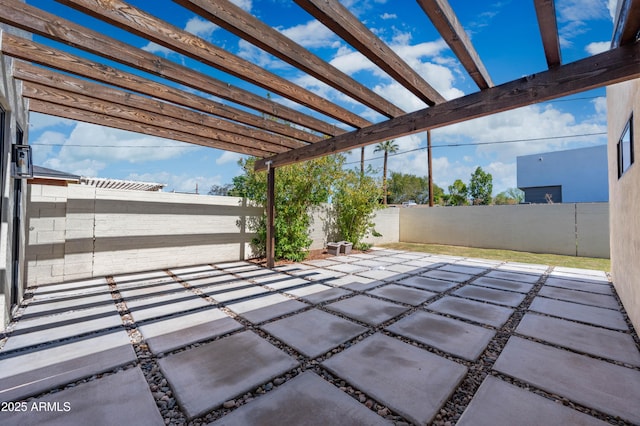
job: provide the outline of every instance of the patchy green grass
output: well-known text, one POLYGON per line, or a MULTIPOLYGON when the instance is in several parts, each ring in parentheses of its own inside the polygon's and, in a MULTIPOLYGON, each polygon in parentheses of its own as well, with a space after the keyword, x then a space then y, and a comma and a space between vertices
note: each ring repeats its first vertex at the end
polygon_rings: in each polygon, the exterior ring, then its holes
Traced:
POLYGON ((432 244, 400 243, 388 243, 379 246, 392 249, 402 250, 467 257, 480 258, 513 262, 528 263, 577 268, 610 271, 610 259, 605 259, 569 256, 550 254, 542 254, 516 251, 455 246, 432 244))

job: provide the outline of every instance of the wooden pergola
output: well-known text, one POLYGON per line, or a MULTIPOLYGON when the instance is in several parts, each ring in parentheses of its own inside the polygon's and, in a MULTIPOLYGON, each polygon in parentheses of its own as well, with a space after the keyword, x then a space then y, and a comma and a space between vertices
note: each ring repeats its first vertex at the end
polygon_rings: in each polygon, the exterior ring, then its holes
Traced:
POLYGON ((476 92, 448 101, 337 0, 293 0, 301 7, 429 106, 423 109, 408 113, 227 0, 173 0, 177 3, 386 117, 382 122, 374 123, 310 91, 121 0, 56 0, 61 3, 262 88, 323 115, 326 119, 320 119, 212 77, 16 0, 0 0, 0 21, 24 31, 70 45, 80 50, 158 77, 152 80, 83 56, 77 56, 8 32, 1 32, 0 48, 2 53, 13 58, 13 76, 23 82, 23 94, 31 111, 259 157, 255 170, 268 170, 268 265, 273 266, 273 199, 275 168, 536 103, 640 77, 640 45, 637 41, 640 24, 640 0, 620 0, 610 50, 575 62, 563 64, 561 58, 554 0, 533 0, 548 68, 536 74, 495 86, 466 33, 446 0, 416 0, 419 5, 478 87, 476 92), (224 104, 165 83, 163 79, 228 101, 224 104))

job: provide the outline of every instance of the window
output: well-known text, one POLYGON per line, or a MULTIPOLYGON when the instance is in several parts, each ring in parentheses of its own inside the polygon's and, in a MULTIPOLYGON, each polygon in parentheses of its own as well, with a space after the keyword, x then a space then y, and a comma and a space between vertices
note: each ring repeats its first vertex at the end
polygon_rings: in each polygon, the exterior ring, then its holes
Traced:
POLYGON ((621 178, 624 173, 630 168, 634 161, 634 151, 633 128, 633 116, 631 116, 617 145, 618 167, 618 177, 621 178))

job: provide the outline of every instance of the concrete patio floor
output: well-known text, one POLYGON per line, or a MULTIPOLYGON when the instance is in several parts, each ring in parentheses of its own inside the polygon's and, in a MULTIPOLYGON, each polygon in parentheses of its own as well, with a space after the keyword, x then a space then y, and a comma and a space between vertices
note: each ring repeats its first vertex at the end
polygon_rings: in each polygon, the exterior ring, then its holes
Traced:
POLYGON ((640 344, 604 272, 377 249, 365 254, 342 256, 267 269, 248 262, 205 265, 42 286, 29 290, 16 319, 0 337, 0 425, 150 424, 291 425, 424 424, 453 425, 640 424, 640 344))

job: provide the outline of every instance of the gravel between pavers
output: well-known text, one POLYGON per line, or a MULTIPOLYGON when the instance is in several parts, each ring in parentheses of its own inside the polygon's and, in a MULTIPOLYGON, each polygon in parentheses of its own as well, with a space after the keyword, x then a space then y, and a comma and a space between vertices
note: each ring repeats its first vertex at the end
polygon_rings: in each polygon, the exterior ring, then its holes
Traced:
MULTIPOLYGON (((372 411, 398 425, 410 424, 410 422, 361 390, 324 369, 321 363, 355 344, 376 333, 382 333, 468 367, 468 374, 435 416, 432 425, 450 426, 456 423, 470 402, 483 380, 490 374, 512 384, 612 424, 621 425, 630 424, 621 420, 544 391, 492 370, 495 362, 553 268, 548 269, 540 278, 503 326, 498 328, 455 317, 456 320, 484 327, 497 332, 481 355, 473 362, 456 357, 437 349, 384 330, 387 326, 420 310, 431 312, 426 305, 448 295, 477 278, 493 271, 495 267, 484 271, 417 306, 412 306, 394 302, 409 308, 406 312, 378 326, 365 324, 326 308, 328 304, 359 295, 384 300, 388 299, 352 289, 350 294, 324 302, 310 305, 300 310, 255 325, 221 305, 198 289, 192 287, 174 275, 174 280, 221 310, 243 325, 242 329, 204 341, 192 344, 164 354, 156 355, 152 354, 131 316, 125 302, 119 293, 117 285, 110 276, 108 281, 112 296, 135 351, 138 361, 157 406, 166 425, 205 425, 224 416, 236 409, 284 384, 304 371, 311 370, 372 411), (297 360, 300 366, 246 393, 228 401, 204 415, 188 421, 178 404, 170 385, 158 366, 158 359, 212 342, 248 330, 252 331, 297 360), (367 327, 367 332, 311 360, 258 327, 312 309, 318 309, 367 327)), ((36 396, 46 395, 134 367, 134 363, 106 373, 92 376, 36 396)), ((416 275, 435 268, 421 267, 408 275, 416 275)), ((285 291, 268 290, 272 292, 282 294, 292 299, 297 299, 285 291)), ((629 329, 634 330, 625 311, 621 308, 629 329)), ((307 280, 311 284, 319 283, 338 288, 328 282, 307 280)), ((633 332, 634 341, 640 348, 640 338, 633 332)), ((378 287, 387 285, 389 281, 380 281, 378 287)), ((18 312, 22 312, 28 303, 27 299, 18 312)), ((286 272, 280 272, 292 276, 297 276, 286 272)), ((526 337, 534 342, 539 340, 526 337)), ((620 302, 614 290, 615 298, 620 302)), ((254 283, 252 279, 244 279, 254 283)))

